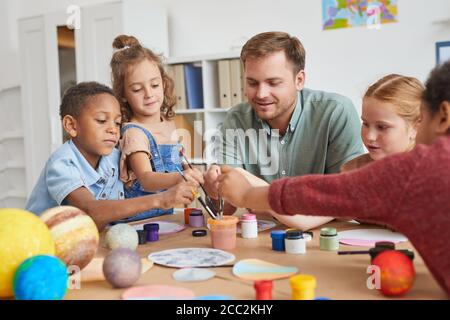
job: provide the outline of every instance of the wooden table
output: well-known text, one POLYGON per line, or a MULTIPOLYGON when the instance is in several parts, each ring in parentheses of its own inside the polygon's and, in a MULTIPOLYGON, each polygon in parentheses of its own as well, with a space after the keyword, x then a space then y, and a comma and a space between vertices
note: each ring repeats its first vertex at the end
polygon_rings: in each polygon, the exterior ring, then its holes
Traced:
MULTIPOLYGON (((243 239, 238 235, 236 249, 228 251, 236 256, 236 261, 254 258, 286 266, 294 266, 298 268, 300 273, 314 275, 317 279, 316 297, 326 297, 334 300, 347 299, 355 300, 364 299, 387 299, 376 290, 369 290, 366 285, 368 277, 367 268, 370 264, 370 255, 358 255, 338 256, 336 252, 320 251, 319 246, 319 229, 314 230, 314 238, 307 246, 307 253, 303 255, 295 255, 272 251, 271 246, 270 230, 259 233, 258 239, 243 239)), ((216 277, 205 282, 183 283, 175 281, 172 276, 176 269, 154 265, 151 269, 141 276, 135 286, 158 284, 170 285, 188 288, 194 291, 196 296, 217 295, 226 295, 237 299, 255 300, 255 292, 252 282, 242 280, 232 275, 232 267, 212 268, 216 273, 216 277)), ((160 241, 141 246, 137 250, 141 257, 147 257, 150 253, 169 249, 190 247, 211 248, 211 237, 196 238, 192 236, 192 228, 188 228, 176 234, 160 236, 160 241)), ((445 293, 438 285, 426 267, 415 249, 414 265, 416 272, 415 284, 411 291, 404 297, 395 299, 447 299, 445 293)), ((125 289, 113 289, 111 285, 105 281, 81 283, 81 290, 69 290, 65 299, 70 300, 83 300, 96 299, 101 300, 120 299, 125 289)), ((289 279, 274 280, 273 299, 278 300, 291 300, 291 293, 289 279)), ((326 225, 342 231, 362 227, 349 222, 335 221, 326 225)), ((160 217, 152 220, 169 221, 183 223, 185 218, 181 213, 170 216, 160 217)), ((341 250, 361 250, 365 248, 341 245, 341 250)), ((396 247, 402 249, 406 248, 413 249, 410 243, 403 243, 396 247)), ((109 251, 100 247, 97 256, 105 256, 109 251)), ((285 226, 278 225, 275 229, 286 229, 285 226)))

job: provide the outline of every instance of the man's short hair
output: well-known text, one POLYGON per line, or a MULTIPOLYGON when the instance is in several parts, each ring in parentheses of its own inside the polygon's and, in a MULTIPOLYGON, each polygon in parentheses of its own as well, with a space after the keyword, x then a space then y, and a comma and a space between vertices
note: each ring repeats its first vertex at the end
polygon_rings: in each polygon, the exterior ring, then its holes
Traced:
POLYGON ((287 60, 292 63, 295 76, 300 71, 305 69, 305 63, 306 55, 304 47, 298 38, 292 37, 287 33, 283 32, 264 32, 266 33, 261 33, 254 36, 245 44, 241 52, 241 59, 245 66, 246 58, 260 58, 276 52, 283 51, 285 52, 287 60))
POLYGON ((61 119, 68 115, 75 117, 78 117, 90 98, 94 97, 101 94, 109 94, 114 96, 112 89, 102 84, 95 82, 83 82, 69 88, 65 93, 62 100, 60 107, 60 115, 61 119))

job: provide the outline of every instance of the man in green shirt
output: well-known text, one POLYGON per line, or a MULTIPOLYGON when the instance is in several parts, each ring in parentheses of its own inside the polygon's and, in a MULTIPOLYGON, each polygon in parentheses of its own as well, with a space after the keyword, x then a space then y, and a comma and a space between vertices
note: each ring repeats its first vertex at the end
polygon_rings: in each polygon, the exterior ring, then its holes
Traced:
MULTIPOLYGON (((286 33, 278 32, 268 32, 256 35, 246 43, 241 52, 241 59, 244 65, 246 93, 249 102, 237 105, 229 112, 221 128, 223 147, 218 156, 218 163, 241 168, 269 183, 278 178, 311 174, 323 174, 338 173, 343 164, 364 152, 360 136, 361 125, 355 108, 349 99, 336 94, 304 89, 305 77, 305 51, 300 41, 286 33)), ((218 198, 216 180, 220 172, 220 167, 213 164, 205 175, 207 191, 212 198, 218 198)), ((322 219, 303 225, 304 229, 319 225, 328 221, 321 218, 315 219, 322 219)), ((226 204, 226 213, 232 213, 235 209, 226 204)))

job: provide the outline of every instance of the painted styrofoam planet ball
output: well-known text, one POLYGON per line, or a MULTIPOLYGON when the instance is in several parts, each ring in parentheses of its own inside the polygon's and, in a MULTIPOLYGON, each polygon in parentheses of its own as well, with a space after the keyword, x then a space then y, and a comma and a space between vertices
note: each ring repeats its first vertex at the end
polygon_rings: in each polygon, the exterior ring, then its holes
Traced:
POLYGON ((105 238, 106 246, 112 250, 120 248, 126 248, 132 250, 136 250, 137 246, 138 248, 139 240, 138 233, 134 228, 127 224, 118 224, 111 227, 107 232, 105 238))
POLYGON ((17 209, 0 209, 0 298, 8 298, 13 296, 13 280, 16 270, 23 261, 33 256, 40 255, 55 255, 55 244, 51 234, 45 223, 40 220, 37 216, 28 211, 17 209))
POLYGON ((97 251, 99 242, 99 235, 98 230, 92 218, 81 210, 77 208, 69 206, 60 206, 45 211, 41 216, 41 220, 45 222, 49 228, 55 242, 56 254, 68 267, 73 266, 78 266, 81 271, 93 259, 97 251))
POLYGON ((63 299, 67 291, 68 279, 68 272, 64 263, 57 257, 42 255, 29 258, 22 263, 16 271, 14 278, 13 286, 15 298, 18 300, 59 300, 63 299))
POLYGON ((137 252, 126 248, 120 248, 112 251, 105 257, 103 264, 103 273, 107 281, 115 288, 124 288, 132 286, 140 277, 142 265, 141 263, 141 259, 137 252))
POLYGON ((403 295, 411 289, 413 285, 415 277, 415 271, 412 260, 404 254, 400 252, 392 250, 381 252, 374 260, 373 258, 372 264, 377 266, 380 268, 381 278, 381 285, 380 292, 387 296, 398 296, 403 295))

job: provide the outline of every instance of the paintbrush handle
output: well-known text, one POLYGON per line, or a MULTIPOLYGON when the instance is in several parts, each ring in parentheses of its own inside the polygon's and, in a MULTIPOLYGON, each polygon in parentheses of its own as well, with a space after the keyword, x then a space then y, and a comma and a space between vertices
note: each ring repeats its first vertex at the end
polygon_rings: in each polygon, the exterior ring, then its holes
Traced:
POLYGON ((213 212, 211 210, 206 204, 201 197, 196 198, 198 199, 198 200, 207 212, 211 217, 212 218, 215 220, 217 219, 217 215, 216 217, 213 212))
POLYGON ((367 251, 340 251, 339 250, 338 255, 351 255, 364 254, 368 254, 371 252, 367 251))

